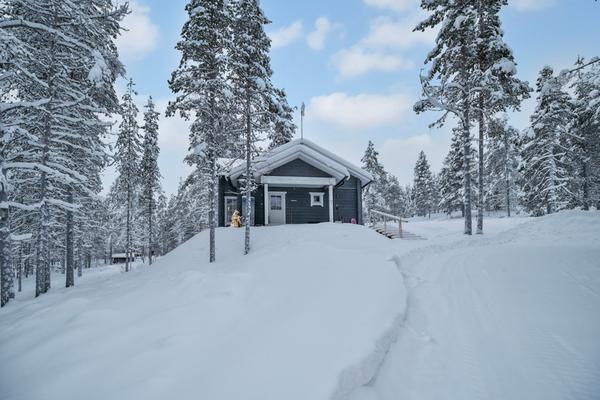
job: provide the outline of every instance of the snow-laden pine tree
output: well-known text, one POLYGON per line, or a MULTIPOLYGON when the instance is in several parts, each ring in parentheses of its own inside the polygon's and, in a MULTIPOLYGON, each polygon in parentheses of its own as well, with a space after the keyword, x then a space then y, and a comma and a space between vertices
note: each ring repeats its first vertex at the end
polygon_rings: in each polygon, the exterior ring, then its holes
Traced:
POLYGON ((431 197, 430 201, 431 207, 431 213, 436 213, 440 212, 441 192, 440 190, 441 186, 440 174, 432 173, 431 197))
POLYGON ((134 99, 137 94, 134 88, 134 83, 131 78, 128 82, 126 91, 122 97, 121 108, 121 119, 116 146, 116 151, 114 156, 116 169, 118 174, 115 184, 116 201, 121 204, 124 210, 124 219, 120 225, 124 233, 124 246, 126 257, 125 271, 128 272, 130 268, 130 259, 135 253, 134 248, 135 210, 140 184, 140 174, 141 140, 137 118, 139 112, 134 99))
POLYGON ((35 250, 34 261, 36 272, 36 296, 50 289, 50 273, 52 258, 56 259, 63 246, 57 242, 65 219, 61 216, 66 212, 74 212, 82 205, 67 202, 69 188, 82 192, 86 198, 95 194, 89 191, 88 181, 94 178, 86 175, 98 158, 87 157, 85 166, 78 165, 76 152, 95 154, 98 150, 95 136, 106 131, 107 125, 99 121, 99 115, 110 113, 117 102, 112 85, 123 68, 117 57, 114 41, 119 33, 119 22, 127 12, 127 6, 117 7, 109 0, 66 2, 55 0, 7 0, 2 3, 2 18, 0 30, 17 40, 25 51, 7 65, 13 75, 23 78, 14 80, 14 100, 6 117, 12 121, 22 144, 13 161, 4 165, 15 191, 9 194, 11 207, 31 213, 29 230, 34 234, 35 250))
POLYGON ((516 129, 509 125, 506 118, 495 118, 488 121, 487 128, 487 134, 488 138, 485 159, 485 170, 487 171, 486 184, 486 201, 488 209, 495 210, 504 209, 509 218, 512 210, 516 205, 519 194, 518 183, 519 179, 518 172, 518 168, 520 161, 520 146, 519 133, 516 129))
POLYGON ((586 69, 584 60, 580 59, 576 64, 576 68, 582 68, 575 72, 571 86, 574 91, 574 120, 571 128, 575 153, 569 155, 571 159, 571 168, 573 175, 568 188, 574 196, 573 205, 581 207, 586 210, 593 206, 600 210, 600 65, 596 63, 586 69))
POLYGON ((432 125, 439 126, 444 124, 449 114, 457 118, 462 129, 462 144, 464 149, 463 180, 463 191, 465 210, 465 234, 472 235, 472 220, 471 209, 472 203, 471 180, 471 121, 473 117, 474 102, 477 97, 477 86, 474 80, 474 70, 477 63, 477 13, 472 0, 423 0, 420 7, 430 12, 429 17, 418 25, 414 30, 423 31, 439 27, 434 48, 425 59, 425 63, 430 65, 430 69, 421 79, 424 99, 415 104, 414 109, 418 113, 430 110, 442 111, 442 116, 432 125))
POLYGON ((197 168, 185 179, 180 181, 177 192, 171 196, 167 204, 166 198, 162 197, 161 214, 159 222, 160 228, 160 246, 163 254, 173 249, 189 239, 209 226, 208 188, 206 183, 211 179, 206 174, 202 168, 197 168))
POLYGON ((464 148, 462 141, 462 136, 463 132, 462 128, 453 128, 452 138, 449 152, 445 158, 439 176, 439 183, 440 195, 439 208, 450 216, 455 211, 460 210, 464 215, 464 197, 463 193, 464 189, 463 182, 464 148))
POLYGON ((403 202, 405 209, 404 213, 400 214, 400 215, 408 217, 414 217, 416 213, 415 209, 414 194, 413 189, 411 185, 405 185, 402 189, 402 194, 403 202))
POLYGON ((152 258, 155 247, 156 227, 157 200, 161 190, 160 179, 161 177, 158 165, 159 148, 158 145, 159 114, 155 108, 155 104, 150 96, 145 107, 143 128, 144 133, 140 171, 141 188, 140 195, 140 216, 141 222, 144 227, 146 245, 149 264, 152 265, 152 258))
POLYGON ((168 232, 165 228, 167 221, 167 210, 168 200, 165 194, 161 191, 158 195, 157 202, 157 211, 156 215, 157 227, 157 232, 155 246, 157 253, 161 256, 165 255, 168 251, 167 240, 168 242, 168 232))
POLYGON ((178 112, 184 119, 193 119, 190 135, 190 148, 193 152, 186 159, 188 163, 198 166, 209 178, 207 184, 208 192, 210 239, 210 263, 216 260, 215 247, 215 232, 216 224, 218 158, 226 154, 232 142, 230 109, 232 92, 229 87, 227 72, 230 63, 229 58, 232 47, 231 40, 231 26, 228 0, 191 0, 186 6, 188 18, 183 27, 181 37, 176 47, 181 53, 180 65, 173 73, 169 83, 171 89, 178 97, 168 105, 167 115, 171 116, 178 112))
POLYGON ((432 209, 433 176, 430 167, 429 163, 423 150, 420 153, 414 169, 414 179, 413 188, 416 213, 419 216, 430 216, 432 209))
POLYGON ((270 142, 269 146, 269 150, 287 143, 293 140, 297 128, 293 121, 293 115, 294 109, 288 104, 286 94, 283 89, 274 89, 273 93, 270 113, 273 119, 272 126, 268 133, 268 138, 270 142))
MULTIPOLYGON (((0 306, 4 306, 10 299, 13 288, 13 267, 10 261, 10 246, 11 226, 9 218, 10 214, 10 209, 8 200, 9 184, 7 164, 14 162, 18 157, 19 153, 24 150, 27 136, 27 132, 19 129, 20 118, 19 111, 28 106, 10 96, 17 88, 26 85, 33 77, 20 73, 17 64, 12 61, 21 58, 30 57, 30 53, 26 48, 26 44, 21 41, 9 30, 0 27, 0 306)), ((4 18, 10 18, 8 4, 0 2, 0 21, 4 22, 4 18)))
POLYGON ((378 160, 379 155, 372 141, 368 141, 368 145, 362 158, 362 167, 373 176, 373 180, 369 186, 367 186, 363 192, 363 207, 365 220, 370 222, 374 219, 371 213, 372 210, 383 211, 387 211, 385 192, 387 185, 387 175, 382 164, 378 160))
POLYGON ((124 208, 121 200, 122 196, 119 191, 116 179, 111 185, 107 196, 105 200, 105 208, 108 214, 106 223, 107 229, 108 252, 112 265, 112 255, 118 252, 118 250, 123 249, 125 244, 122 227, 122 222, 125 218, 124 213, 124 208))
POLYGON ((258 0, 237 0, 231 2, 232 13, 232 47, 230 57, 231 79, 235 101, 242 108, 237 112, 243 122, 244 152, 246 166, 242 188, 246 201, 245 206, 245 238, 244 253, 248 254, 250 250, 250 233, 252 210, 252 193, 257 187, 255 182, 252 161, 254 155, 258 153, 257 144, 262 138, 260 134, 270 127, 265 122, 270 120, 269 115, 274 96, 274 91, 271 79, 272 72, 269 55, 271 42, 264 29, 270 22, 263 13, 258 0))
POLYGON ((386 209, 390 214, 402 217, 406 216, 406 207, 403 190, 396 176, 389 173, 388 172, 386 177, 387 187, 384 194, 384 198, 386 206, 386 209))
POLYGON ((476 9, 477 27, 477 64, 473 74, 474 90, 476 94, 476 105, 474 115, 478 125, 478 175, 477 218, 477 234, 483 234, 484 202, 484 183, 486 175, 484 163, 484 141, 488 123, 496 113, 519 109, 522 100, 529 97, 530 86, 516 77, 517 72, 516 65, 512 51, 504 40, 500 17, 501 7, 508 5, 508 0, 475 0, 472 5, 476 9))
POLYGON ((523 204, 530 213, 537 216, 555 212, 565 207, 572 196, 570 192, 568 183, 570 179, 569 164, 569 155, 575 151, 569 127, 573 119, 572 103, 568 94, 563 89, 561 80, 555 76, 551 67, 546 66, 541 70, 537 79, 537 106, 531 117, 531 125, 523 138, 521 173, 523 180, 523 204))
POLYGON ((177 208, 176 199, 176 195, 172 193, 167 202, 163 218, 161 224, 161 231, 163 234, 163 236, 165 251, 168 252, 174 249, 178 244, 178 234, 179 230, 177 228, 178 222, 175 217, 177 208))

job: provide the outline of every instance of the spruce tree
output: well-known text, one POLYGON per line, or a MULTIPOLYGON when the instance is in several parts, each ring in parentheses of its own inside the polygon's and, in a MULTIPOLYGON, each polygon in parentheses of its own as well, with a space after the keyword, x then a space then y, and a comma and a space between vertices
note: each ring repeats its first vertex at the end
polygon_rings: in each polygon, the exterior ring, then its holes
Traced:
POLYGON ((155 248, 160 256, 164 255, 168 252, 168 248, 167 244, 168 240, 168 230, 166 229, 167 221, 167 210, 168 200, 165 194, 161 191, 158 195, 157 202, 157 214, 156 218, 157 224, 157 232, 155 248))
POLYGON ((508 0, 476 0, 473 5, 476 11, 477 62, 473 77, 476 95, 476 110, 474 114, 478 125, 478 169, 477 234, 483 234, 484 183, 485 179, 484 152, 484 142, 488 120, 497 113, 512 110, 518 110, 522 100, 529 97, 529 87, 527 83, 519 80, 516 76, 517 71, 512 50, 504 41, 500 18, 500 11, 502 7, 508 4, 508 0))
POLYGON ((115 162, 118 175, 116 183, 116 194, 117 200, 124 206, 124 220, 125 242, 124 242, 126 258, 125 271, 128 272, 130 268, 130 260, 134 254, 133 241, 135 214, 135 204, 140 183, 140 168, 141 140, 137 121, 138 111, 134 98, 138 94, 134 89, 134 84, 131 78, 127 85, 127 89, 122 98, 121 111, 122 120, 119 126, 119 131, 116 146, 115 162))
POLYGON ((586 64, 583 59, 579 59, 576 64, 576 68, 582 68, 575 72, 571 86, 574 92, 573 106, 574 118, 571 129, 573 134, 574 153, 570 155, 570 168, 573 173, 569 186, 569 190, 573 195, 573 206, 581 207, 585 210, 595 207, 600 210, 600 80, 600 67, 597 62, 587 69, 582 69, 586 64))
POLYGON ((390 214, 402 217, 406 217, 406 207, 403 190, 396 176, 389 173, 388 172, 386 177, 387 187, 384 194, 384 198, 387 210, 390 214))
POLYGON ((274 89, 270 113, 273 119, 273 125, 268 134, 268 138, 270 142, 269 146, 269 150, 277 147, 292 141, 297 128, 293 121, 293 115, 294 109, 288 104, 286 94, 283 89, 274 89))
POLYGON ((209 209, 210 243, 209 260, 213 263, 216 259, 215 238, 217 203, 217 176, 218 170, 217 159, 226 154, 228 146, 233 142, 231 135, 231 92, 228 82, 229 55, 232 49, 230 11, 226 0, 191 0, 186 6, 188 18, 183 27, 181 37, 176 47, 182 54, 179 66, 173 73, 169 83, 171 89, 178 97, 169 104, 167 111, 168 117, 178 113, 185 119, 193 119, 190 135, 190 148, 193 152, 186 158, 187 162, 201 169, 209 178, 207 183, 209 209))
POLYGON ((440 175, 438 174, 432 173, 431 194, 430 202, 431 206, 431 213, 438 213, 440 210, 441 194, 440 190, 441 186, 440 175))
POLYGON ((143 151, 140 168, 141 184, 141 194, 140 198, 141 206, 141 219, 145 226, 145 234, 148 258, 150 266, 152 263, 152 258, 155 247, 156 223, 157 201, 158 196, 161 191, 160 180, 161 177, 158 165, 159 148, 158 145, 158 131, 159 113, 155 110, 155 106, 151 97, 150 97, 145 108, 143 129, 144 135, 142 150, 143 151))
POLYGON ((462 143, 464 150, 463 179, 465 214, 465 234, 472 235, 472 220, 471 209, 472 203, 471 180, 471 123, 478 85, 474 78, 474 70, 477 63, 477 13, 471 0, 434 0, 436 1, 421 1, 421 7, 432 14, 414 29, 423 31, 440 27, 435 46, 425 59, 425 63, 430 65, 430 69, 421 79, 424 99, 415 104, 415 111, 419 113, 429 110, 441 111, 442 115, 433 126, 442 126, 450 113, 457 118, 462 129, 462 143))
POLYGON ((254 178, 252 160, 257 151, 256 145, 261 139, 260 132, 269 126, 260 123, 270 118, 264 116, 269 113, 273 97, 273 86, 271 82, 272 71, 270 65, 270 40, 264 29, 270 22, 263 13, 258 0, 237 0, 232 3, 232 25, 231 74, 230 78, 233 84, 233 91, 237 101, 243 108, 238 111, 243 122, 244 138, 244 153, 246 165, 242 189, 246 200, 245 221, 245 235, 244 254, 248 254, 250 250, 250 233, 252 209, 252 192, 257 188, 254 178))
POLYGON ((378 158, 379 154, 376 150, 372 141, 369 141, 365 153, 361 159, 363 168, 373 176, 373 180, 369 186, 363 191, 363 207, 366 213, 366 218, 368 221, 372 221, 373 217, 371 213, 372 210, 387 211, 386 200, 384 196, 387 178, 383 165, 379 162, 378 158))
POLYGON ((87 182, 94 182, 95 174, 102 166, 97 155, 102 144, 97 135, 105 134, 107 126, 98 118, 115 110, 116 100, 113 87, 114 81, 123 68, 117 57, 114 41, 119 33, 119 22, 127 12, 127 6, 115 7, 111 1, 87 1, 73 2, 32 0, 28 2, 9 0, 2 3, 2 37, 21 43, 14 50, 21 50, 15 61, 7 64, 17 101, 7 107, 1 107, 5 117, 12 122, 16 135, 13 143, 19 146, 18 162, 4 164, 2 170, 13 182, 14 191, 10 193, 11 205, 21 213, 30 213, 29 217, 20 219, 28 222, 28 228, 34 235, 35 249, 34 262, 36 269, 36 296, 49 290, 52 258, 58 258, 56 252, 62 251, 63 245, 57 242, 65 222, 64 213, 73 212, 82 206, 81 202, 69 203, 68 191, 72 189, 82 194, 79 198, 89 198, 95 194, 87 182))
POLYGON ((485 168, 487 172, 486 197, 489 209, 497 209, 504 208, 508 217, 511 217, 511 209, 515 207, 518 196, 518 190, 517 183, 519 182, 518 169, 520 158, 519 135, 517 130, 509 125, 505 118, 496 118, 488 121, 488 138, 485 162, 485 168))
POLYGON ((432 207, 433 176, 425 154, 422 150, 420 153, 414 169, 414 183, 413 187, 416 212, 418 216, 431 216, 432 207))
POLYGON ((460 210, 464 214, 463 177, 464 153, 464 147, 462 143, 462 128, 454 128, 453 131, 450 149, 448 155, 445 157, 439 178, 440 182, 440 202, 439 207, 450 216, 454 211, 460 210))
POLYGON ((541 71, 537 80, 537 105, 534 113, 531 117, 531 126, 523 139, 521 173, 523 180, 522 188, 524 195, 522 200, 525 207, 530 213, 537 216, 555 212, 565 207, 568 203, 570 196, 568 189, 568 182, 570 178, 567 161, 570 152, 574 151, 571 136, 568 129, 573 118, 572 105, 568 94, 563 90, 561 80, 554 76, 552 67, 545 66, 541 71))

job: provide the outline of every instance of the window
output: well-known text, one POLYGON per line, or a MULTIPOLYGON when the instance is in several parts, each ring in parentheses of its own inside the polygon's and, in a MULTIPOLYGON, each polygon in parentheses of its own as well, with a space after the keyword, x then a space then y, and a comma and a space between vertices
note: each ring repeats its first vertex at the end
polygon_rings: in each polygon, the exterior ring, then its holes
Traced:
POLYGON ((311 207, 318 206, 324 207, 324 193, 322 192, 310 192, 310 199, 311 207))
POLYGON ((270 200, 270 205, 271 203, 270 209, 273 210, 277 211, 282 210, 282 196, 280 195, 271 195, 270 200))

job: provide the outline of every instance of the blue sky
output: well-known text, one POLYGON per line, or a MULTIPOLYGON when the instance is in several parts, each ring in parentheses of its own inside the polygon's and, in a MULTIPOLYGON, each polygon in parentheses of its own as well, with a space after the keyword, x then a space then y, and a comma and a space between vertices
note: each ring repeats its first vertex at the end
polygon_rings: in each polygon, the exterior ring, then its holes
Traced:
MULTIPOLYGON (((305 136, 358 164, 368 141, 374 140, 386 169, 398 176, 402 184, 411 182, 413 167, 419 151, 424 149, 435 171, 439 170, 448 148, 450 127, 431 130, 428 126, 436 117, 435 113, 416 115, 411 107, 419 97, 419 72, 426 54, 432 47, 434 33, 411 33, 412 27, 426 15, 418 8, 419 0, 354 0, 300 1, 262 0, 262 6, 272 23, 267 30, 274 43, 271 54, 275 83, 287 91, 290 104, 298 106, 304 101, 307 105, 305 136)), ((579 54, 588 58, 600 54, 598 43, 600 36, 600 4, 591 0, 511 0, 509 5, 502 13, 506 41, 513 48, 521 79, 534 83, 537 71, 547 64, 558 70, 571 66, 579 54)), ((140 94, 138 101, 142 106, 147 96, 152 94, 162 111, 171 97, 167 82, 180 57, 174 48, 185 20, 185 0, 136 0, 131 2, 133 12, 124 23, 129 29, 119 41, 118 46, 129 75, 135 80, 140 94)), ((159 141, 162 149, 160 161, 164 189, 168 193, 175 192, 180 177, 186 176, 190 169, 182 161, 187 151, 187 124, 179 119, 162 117, 159 141)), ((524 128, 535 103, 531 100, 524 103, 522 112, 511 116, 512 123, 519 128, 524 128)), ((104 179, 107 186, 115 176, 109 169, 104 179)), ((117 88, 122 92, 123 82, 117 88)))

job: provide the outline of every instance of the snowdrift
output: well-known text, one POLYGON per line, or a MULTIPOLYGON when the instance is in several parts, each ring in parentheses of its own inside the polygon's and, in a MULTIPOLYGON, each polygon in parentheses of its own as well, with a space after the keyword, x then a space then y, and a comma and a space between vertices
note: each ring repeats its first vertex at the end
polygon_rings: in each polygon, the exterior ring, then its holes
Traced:
POLYGON ((127 274, 101 275, 97 280, 88 280, 69 290, 59 290, 34 300, 18 301, 0 311, 0 400, 125 399, 296 400, 342 399, 374 376, 398 331, 404 317, 407 296, 403 280, 395 264, 389 261, 394 252, 392 242, 361 226, 322 224, 315 225, 257 228, 253 230, 253 248, 250 256, 242 256, 243 230, 221 229, 217 231, 218 263, 208 265, 208 234, 201 233, 150 267, 143 267, 127 274))

